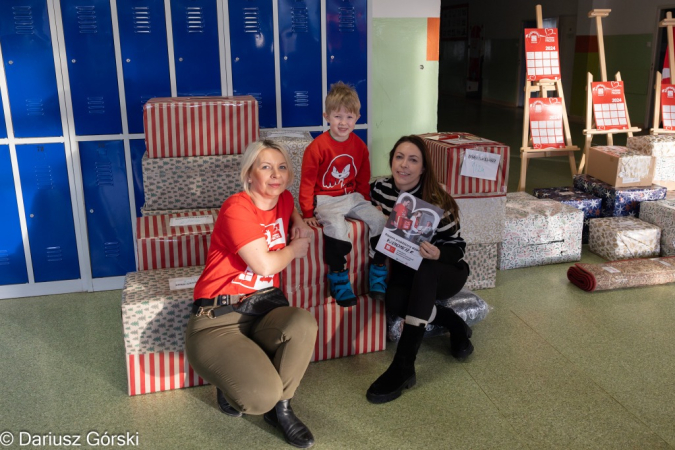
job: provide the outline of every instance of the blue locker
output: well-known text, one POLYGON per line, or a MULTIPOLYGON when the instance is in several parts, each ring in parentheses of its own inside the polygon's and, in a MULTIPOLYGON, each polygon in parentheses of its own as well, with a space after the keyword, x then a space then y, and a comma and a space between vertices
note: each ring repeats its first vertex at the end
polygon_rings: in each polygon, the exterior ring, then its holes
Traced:
POLYGON ((146 151, 145 140, 130 140, 130 149, 132 164, 132 170, 134 193, 136 212, 136 217, 140 217, 142 216, 140 208, 144 205, 145 201, 144 196, 144 189, 142 173, 142 159, 145 152, 146 151))
POLYGON ((8 137, 7 133, 5 117, 4 113, 4 109, 0 96, 0 139, 8 137))
POLYGON ((323 109, 322 98, 321 29, 321 17, 320 2, 305 0, 280 0, 278 7, 279 39, 282 122, 282 127, 321 126, 323 109))
POLYGON ((5 0, 0 2, 0 43, 2 47, 14 133, 15 137, 23 138, 59 136, 63 135, 55 70, 47 5, 46 0, 5 0))
POLYGON ((16 149, 32 260, 35 282, 41 282, 75 279, 80 279, 79 264, 64 145, 60 143, 18 145, 16 149))
POLYGON ((92 275, 95 278, 121 276, 136 270, 135 261, 133 235, 129 202, 123 141, 90 141, 80 143, 80 156, 82 172, 92 275))
POLYGON ((171 4, 173 37, 175 64, 177 92, 177 96, 222 96, 221 82, 218 28, 218 17, 216 0, 173 0, 171 4))
POLYGON ((15 187, 8 145, 0 145, 0 193, 0 209, 3 215, 3 219, 0 223, 0 285, 19 284, 28 283, 27 266, 24 252, 18 208, 15 194, 15 187))
POLYGON ((228 4, 229 14, 233 95, 252 95, 258 101, 259 111, 259 125, 263 128, 277 128, 274 51, 273 16, 273 7, 272 0, 230 0, 228 4))
POLYGON ((117 0, 124 81, 129 133, 143 133, 143 106, 151 97, 171 97, 171 92, 164 4, 164 0, 117 0))
POLYGON ((328 90, 330 85, 338 81, 342 81, 355 87, 361 102, 361 116, 357 123, 361 124, 366 123, 367 117, 367 0, 326 0, 327 78, 328 90))
POLYGON ((368 130, 364 129, 356 129, 358 130, 354 130, 354 133, 363 140, 364 143, 368 144, 368 130))
POLYGON ((62 16, 72 99, 75 130, 77 135, 122 134, 121 116, 110 5, 109 0, 61 0, 62 16))

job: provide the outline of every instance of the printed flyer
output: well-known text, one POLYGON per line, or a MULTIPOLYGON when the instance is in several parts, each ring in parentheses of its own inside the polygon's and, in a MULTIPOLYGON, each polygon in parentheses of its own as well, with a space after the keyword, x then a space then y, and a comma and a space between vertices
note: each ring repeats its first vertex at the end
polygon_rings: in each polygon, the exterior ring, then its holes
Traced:
POLYGON ((400 194, 385 225, 384 230, 375 249, 401 263, 416 270, 420 267, 422 257, 419 252, 420 243, 431 240, 443 214, 441 209, 405 192, 400 194))

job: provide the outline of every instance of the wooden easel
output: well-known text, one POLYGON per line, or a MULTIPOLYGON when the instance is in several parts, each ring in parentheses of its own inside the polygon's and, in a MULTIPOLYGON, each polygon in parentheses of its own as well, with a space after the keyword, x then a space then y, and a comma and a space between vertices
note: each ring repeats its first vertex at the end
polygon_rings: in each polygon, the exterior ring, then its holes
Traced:
MULTIPOLYGON (((527 168, 529 159, 534 158, 568 155, 572 175, 577 174, 574 152, 580 150, 577 146, 573 145, 569 125, 565 103, 562 84, 560 75, 557 80, 551 79, 545 79, 534 81, 526 80, 525 90, 522 145, 521 149, 521 170, 518 188, 518 191, 525 191, 527 168), (556 92, 562 104, 562 114, 563 126, 565 137, 565 147, 561 148, 550 148, 536 149, 531 147, 530 143, 530 120, 529 101, 533 92, 538 92, 540 98, 546 98, 549 92, 556 92)), ((543 28, 543 18, 541 5, 536 5, 536 16, 537 28, 543 28)))
MULTIPOLYGON (((587 75, 587 96, 586 129, 582 130, 586 137, 583 154, 578 169, 578 173, 582 173, 585 168, 586 161, 592 142, 593 136, 598 135, 607 135, 607 145, 613 145, 613 134, 625 133, 632 138, 634 132, 640 132, 641 128, 631 127, 627 104, 625 108, 626 110, 627 129, 619 129, 599 130, 593 127, 595 121, 593 112, 592 89, 593 75, 589 72, 587 75)), ((601 75, 603 83, 607 81, 607 76, 602 25, 601 19, 608 16, 612 9, 595 9, 588 12, 588 18, 596 18, 598 44, 601 75)), ((618 71, 615 76, 615 81, 621 81, 621 76, 618 71)))
MULTIPOLYGON (((661 122, 660 118, 661 112, 661 99, 662 77, 662 73, 658 70, 657 73, 655 88, 655 95, 653 121, 653 126, 650 130, 650 135, 667 134, 675 134, 675 130, 667 130, 659 127, 661 122)), ((668 52, 669 64, 671 68, 671 85, 673 80, 673 72, 675 69, 675 59, 674 55, 675 51, 673 47, 673 26, 675 26, 675 19, 672 18, 672 13, 667 11, 666 18, 659 23, 659 27, 666 27, 666 30, 668 42, 668 52)))

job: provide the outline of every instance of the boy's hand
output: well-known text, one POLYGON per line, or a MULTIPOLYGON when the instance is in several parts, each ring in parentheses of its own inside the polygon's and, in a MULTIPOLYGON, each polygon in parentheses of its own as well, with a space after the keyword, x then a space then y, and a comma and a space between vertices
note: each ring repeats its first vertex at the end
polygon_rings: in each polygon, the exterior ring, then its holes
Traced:
POLYGON ((311 217, 309 218, 305 218, 303 219, 304 223, 310 226, 318 227, 320 225, 315 217, 311 217))

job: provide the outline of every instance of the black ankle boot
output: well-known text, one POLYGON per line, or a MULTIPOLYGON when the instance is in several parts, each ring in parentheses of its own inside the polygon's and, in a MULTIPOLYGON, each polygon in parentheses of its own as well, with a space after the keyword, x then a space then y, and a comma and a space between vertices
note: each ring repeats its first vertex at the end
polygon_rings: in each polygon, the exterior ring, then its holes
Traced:
POLYGON ((472 332, 471 328, 465 323, 463 319, 450 308, 437 306, 437 315, 431 323, 434 325, 439 325, 447 328, 450 333, 450 352, 453 357, 460 361, 464 360, 473 353, 474 348, 470 340, 472 332))
POLYGON ((389 367, 369 388, 366 395, 369 401, 376 404, 389 402, 397 398, 401 395, 403 389, 413 387, 416 382, 416 377, 414 363, 426 329, 424 325, 418 326, 405 323, 396 351, 393 361, 389 367))
POLYGON ((217 402, 221 411, 225 414, 232 417, 241 417, 243 414, 230 405, 225 398, 221 390, 217 387, 217 402))
POLYGON ((280 427, 287 442, 292 445, 299 448, 308 448, 314 445, 314 438, 311 432, 303 422, 296 417, 290 405, 290 400, 280 400, 273 409, 264 414, 264 420, 275 427, 280 427))

